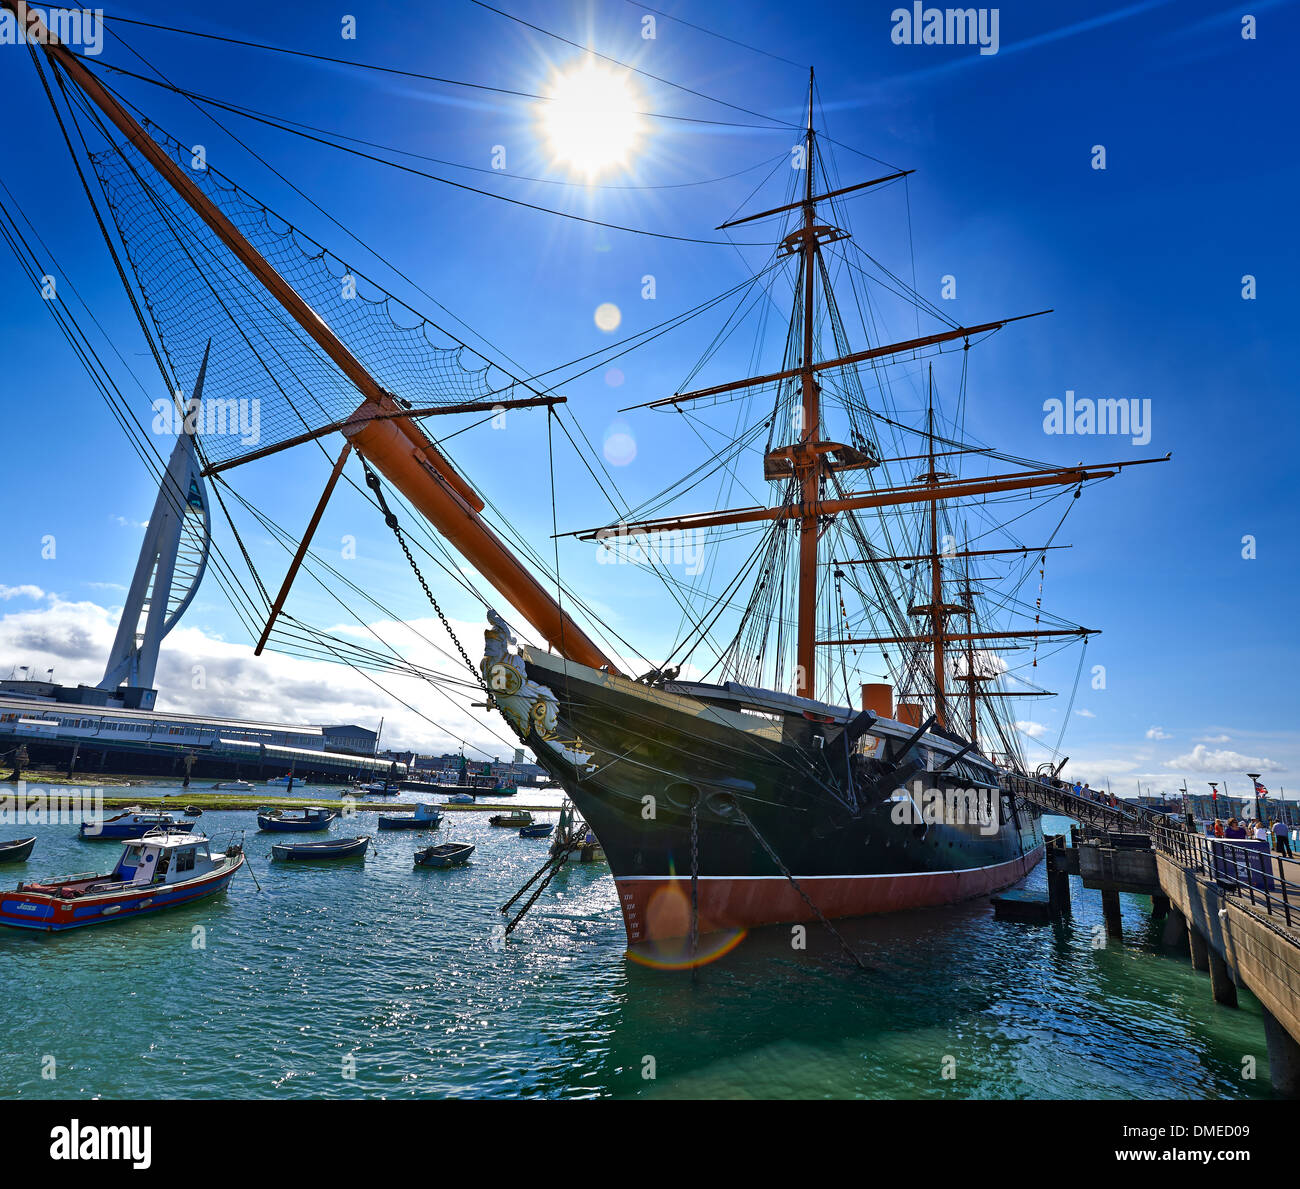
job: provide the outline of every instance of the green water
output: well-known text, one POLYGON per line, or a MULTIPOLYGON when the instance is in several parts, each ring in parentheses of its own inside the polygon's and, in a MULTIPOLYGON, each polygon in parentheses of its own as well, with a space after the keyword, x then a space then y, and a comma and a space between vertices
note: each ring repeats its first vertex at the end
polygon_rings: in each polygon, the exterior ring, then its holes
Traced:
MULTIPOLYGON (((497 908, 544 860, 546 843, 526 841, 474 814, 455 817, 451 834, 478 847, 469 867, 447 871, 413 869, 414 833, 384 833, 366 864, 306 865, 269 863, 271 836, 256 833, 252 813, 207 813, 200 824, 210 833, 242 828, 261 891, 243 874, 223 897, 151 918, 47 937, 0 929, 0 1095, 7 1097, 352 1097, 529 1096, 1232 1098, 1269 1096, 1261 1010, 1245 991, 1236 1011, 1213 1004, 1206 975, 1193 972, 1186 957, 1163 951, 1148 899, 1125 896, 1125 943, 1092 948, 1100 898, 1073 881, 1074 919, 1056 927, 995 923, 986 903, 842 924, 842 931, 873 969, 861 973, 815 925, 802 952, 791 947, 789 929, 761 930, 699 974, 647 968, 628 962, 612 883, 604 866, 572 868, 555 880, 517 933, 502 946, 497 908), (1258 1061, 1254 1081, 1242 1078, 1243 1057, 1258 1061)), ((70 824, 4 830, 39 835, 31 863, 0 869, 4 886, 40 875, 111 867, 118 846, 80 842, 70 824)), ((374 832, 374 816, 364 816, 331 833, 374 832)))

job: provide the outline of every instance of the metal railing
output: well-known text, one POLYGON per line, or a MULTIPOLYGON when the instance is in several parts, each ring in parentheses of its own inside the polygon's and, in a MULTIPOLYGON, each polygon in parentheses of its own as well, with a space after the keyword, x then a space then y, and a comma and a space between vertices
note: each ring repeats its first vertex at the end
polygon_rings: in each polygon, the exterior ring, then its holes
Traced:
POLYGON ((1270 851, 1267 843, 1252 845, 1245 840, 1219 838, 1186 831, 1165 829, 1155 832, 1153 838, 1156 848, 1180 864, 1184 869, 1192 871, 1214 883, 1223 891, 1243 896, 1255 907, 1262 908, 1270 915, 1280 915, 1288 927, 1293 926, 1292 915, 1300 906, 1300 883, 1286 876, 1286 863, 1294 861, 1270 851))
POLYGON ((1138 806, 1121 802, 1116 807, 1075 794, 1062 782, 1046 777, 1029 777, 1016 774, 1003 774, 1001 785, 1022 799, 1050 812, 1075 819, 1085 824, 1116 833, 1147 833, 1178 828, 1169 817, 1138 806))

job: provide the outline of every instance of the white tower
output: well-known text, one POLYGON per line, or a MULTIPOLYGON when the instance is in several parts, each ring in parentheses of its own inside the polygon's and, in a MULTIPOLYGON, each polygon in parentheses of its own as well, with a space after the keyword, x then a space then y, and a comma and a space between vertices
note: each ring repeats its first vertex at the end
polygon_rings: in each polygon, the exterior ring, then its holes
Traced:
MULTIPOLYGON (((153 686, 161 641, 192 601, 206 566, 209 550, 210 514, 193 433, 186 429, 179 433, 155 502, 104 675, 97 688, 122 695, 127 706, 152 709, 156 693, 153 686)), ((185 426, 192 424, 189 414, 200 410, 210 342, 205 352, 191 400, 186 407, 185 426)))

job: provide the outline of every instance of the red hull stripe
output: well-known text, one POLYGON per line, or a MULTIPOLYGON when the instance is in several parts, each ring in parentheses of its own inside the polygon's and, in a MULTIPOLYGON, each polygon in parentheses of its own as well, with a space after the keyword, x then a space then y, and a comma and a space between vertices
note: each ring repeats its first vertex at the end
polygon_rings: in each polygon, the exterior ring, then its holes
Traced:
MULTIPOLYGON (((852 917, 955 903, 994 892, 1024 879, 1043 857, 1042 844, 1021 857, 991 866, 940 872, 796 877, 817 908, 828 918, 852 917)), ((761 925, 812 920, 814 915, 784 875, 749 877, 699 876, 699 932, 745 929, 761 925)), ((688 936, 690 927, 690 877, 627 876, 615 879, 630 944, 688 936)))

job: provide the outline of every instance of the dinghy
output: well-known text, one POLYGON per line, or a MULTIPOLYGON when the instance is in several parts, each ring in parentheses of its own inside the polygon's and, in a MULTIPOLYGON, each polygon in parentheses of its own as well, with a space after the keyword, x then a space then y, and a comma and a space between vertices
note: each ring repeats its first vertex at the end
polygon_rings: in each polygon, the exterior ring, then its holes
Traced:
POLYGON ((554 823, 538 823, 525 826, 518 831, 521 838, 544 838, 549 836, 554 829, 554 823))
POLYGON ((329 839, 305 843, 274 844, 271 849, 273 858, 279 860, 314 860, 360 858, 364 859, 366 851, 371 841, 370 836, 358 836, 351 838, 329 839))
POLYGON ((475 850, 473 845, 457 843, 444 843, 421 849, 415 853, 414 861, 416 865, 442 868, 461 865, 465 863, 475 850))
POLYGON ((298 811, 287 811, 278 809, 258 811, 257 820, 259 830, 273 832, 307 832, 323 830, 338 816, 335 811, 314 805, 298 811))
POLYGON ((489 825, 496 827, 502 827, 517 828, 529 826, 535 822, 531 813, 527 811, 516 810, 506 814, 497 814, 489 817, 489 825))
POLYGON ((18 862, 25 861, 31 854, 36 838, 33 836, 29 838, 0 842, 0 862, 18 862))
POLYGON ((380 830, 415 829, 437 829, 443 818, 443 813, 434 804, 417 804, 413 814, 378 814, 378 822, 380 830))

